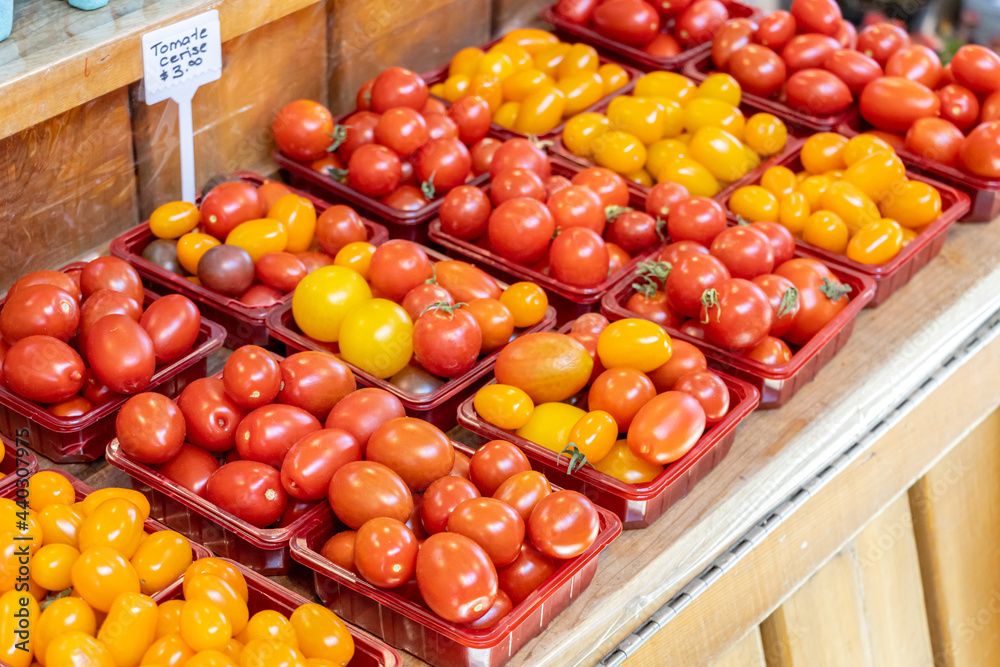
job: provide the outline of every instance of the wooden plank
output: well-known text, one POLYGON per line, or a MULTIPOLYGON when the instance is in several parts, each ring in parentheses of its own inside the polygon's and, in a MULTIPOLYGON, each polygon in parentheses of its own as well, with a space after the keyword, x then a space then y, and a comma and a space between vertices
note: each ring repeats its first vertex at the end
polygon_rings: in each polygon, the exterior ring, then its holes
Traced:
POLYGON ((948 667, 959 667, 1000 664, 1000 545, 1000 487, 997 483, 997 473, 1000 468, 1000 411, 996 411, 911 489, 910 496, 928 606, 928 614, 936 664, 948 667))
POLYGON ((96 245, 137 224, 136 189, 127 90, 120 88, 95 100, 0 141, 0 267, 0 294, 18 278, 29 271, 59 267, 96 245))
POLYGON ((553 29, 550 25, 541 20, 539 13, 542 9, 552 4, 552 0, 493 0, 492 7, 492 35, 501 35, 514 29, 525 27, 540 27, 546 29, 553 29))
MULTIPOLYGON (((758 628, 753 628, 735 645, 713 664, 713 667, 766 667, 765 657, 760 634, 758 628)), ((629 667, 633 664, 630 660, 629 667)), ((664 663, 653 663, 661 665, 664 663)))
POLYGON ((933 665, 931 644, 926 615, 920 569, 909 504, 906 496, 900 496, 864 528, 847 551, 852 558, 861 595, 861 605, 868 633, 868 644, 873 665, 906 667, 912 665, 933 665))
MULTIPOLYGON (((273 170, 270 158, 274 145, 271 127, 275 115, 288 102, 303 98, 321 100, 326 98, 326 75, 321 66, 326 54, 325 6, 316 3, 226 42, 223 46, 224 72, 220 80, 200 87, 193 100, 197 181, 199 186, 214 174, 242 169, 269 172, 273 170)), ((141 213, 145 219, 158 205, 181 197, 177 105, 169 100, 149 107, 143 102, 139 83, 129 87, 134 108, 133 127, 135 137, 141 213)))
POLYGON ((420 74, 446 63, 454 53, 464 47, 483 44, 490 38, 490 0, 427 0, 420 2, 407 2, 403 0, 372 0, 364 3, 351 0, 328 0, 329 62, 329 101, 331 109, 336 115, 354 110, 357 90, 368 80, 389 66, 402 66, 420 74))
POLYGON ((65 2, 15 1, 14 33, 0 45, 0 137, 6 137, 136 81, 142 77, 141 34, 212 9, 219 9, 223 42, 313 4, 319 0, 127 0, 115 0, 102 9, 84 12, 71 8, 65 2))

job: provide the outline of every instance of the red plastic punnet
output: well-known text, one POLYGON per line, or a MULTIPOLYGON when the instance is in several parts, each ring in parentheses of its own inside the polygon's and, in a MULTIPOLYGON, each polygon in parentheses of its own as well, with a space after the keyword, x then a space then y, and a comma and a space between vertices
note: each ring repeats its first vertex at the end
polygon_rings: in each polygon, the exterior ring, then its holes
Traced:
MULTIPOLYGON (((456 414, 459 404, 485 384, 501 348, 478 360, 472 368, 463 375, 448 379, 434 391, 424 394, 417 394, 405 391, 385 379, 378 378, 345 361, 353 372, 360 386, 381 388, 397 396, 405 407, 408 415, 425 420, 442 430, 446 431, 456 425, 456 414)), ((306 336, 296 324, 292 312, 292 306, 290 302, 271 312, 267 321, 271 337, 285 345, 285 354, 290 355, 302 351, 311 350, 337 354, 339 349, 336 343, 324 343, 306 336)), ((517 335, 550 330, 556 323, 556 310, 550 305, 543 320, 532 327, 516 331, 517 335)), ((452 259, 428 247, 420 246, 434 262, 452 259)), ((505 289, 509 285, 498 280, 501 289, 505 289)))
MULTIPOLYGON (((554 26, 560 31, 575 37, 579 40, 590 44, 605 52, 612 52, 645 71, 653 71, 657 70, 672 71, 678 70, 688 62, 702 54, 710 54, 711 41, 687 49, 678 55, 667 58, 653 56, 637 48, 613 40, 588 27, 567 21, 554 10, 557 3, 542 9, 541 18, 554 26)), ((756 16, 759 12, 759 8, 733 0, 723 0, 729 12, 729 18, 748 18, 756 16)))
POLYGON ((28 445, 27 440, 21 439, 22 435, 26 438, 27 434, 22 432, 16 438, 10 439, 0 436, 3 447, 3 458, 0 462, 0 488, 0 497, 4 497, 5 490, 14 487, 17 479, 25 479, 35 473, 39 467, 38 460, 28 445))
MULTIPOLYGON (((249 597, 248 606, 251 617, 259 611, 268 610, 277 611, 288 617, 299 607, 311 601, 284 588, 267 578, 249 569, 240 563, 229 559, 224 559, 237 569, 247 581, 249 597)), ((351 625, 346 625, 354 641, 355 654, 346 667, 397 667, 402 663, 399 654, 392 648, 377 638, 351 625)), ((183 578, 151 597, 159 604, 171 600, 183 599, 183 578)))
MULTIPOLYGON (((164 289, 186 296, 197 303, 203 315, 221 324, 227 333, 225 345, 234 349, 243 345, 257 345, 265 347, 274 347, 274 343, 270 341, 265 323, 266 314, 278 305, 258 307, 252 307, 242 303, 237 298, 229 297, 194 283, 165 269, 142 257, 142 252, 155 238, 149 230, 148 221, 113 239, 110 248, 111 255, 125 260, 135 268, 147 286, 160 291, 164 289)), ((389 238, 387 229, 382 225, 363 219, 369 237, 368 242, 378 246, 389 238)), ((233 173, 245 182, 258 187, 265 182, 264 178, 252 172, 241 171, 233 173)), ((296 193, 307 198, 313 203, 318 215, 330 207, 331 203, 298 190, 292 190, 296 193)), ((292 293, 283 296, 278 304, 290 302, 292 293)))
MULTIPOLYGON (((27 400, 0 384, 0 434, 11 439, 19 438, 40 454, 58 463, 93 461, 101 456, 107 443, 114 435, 116 414, 129 396, 123 396, 98 406, 80 417, 66 418, 57 417, 40 404, 27 400)), ((218 324, 208 319, 202 306, 198 304, 202 312, 200 332, 192 349, 183 357, 157 369, 150 384, 145 391, 153 391, 174 397, 189 383, 204 376, 207 369, 207 356, 222 347, 226 331, 218 324)), ((146 288, 144 305, 148 306, 162 295, 146 288)), ((75 262, 63 267, 60 271, 69 272, 82 269, 87 263, 75 262)), ((0 311, 5 303, 4 298, 0 303, 0 311)))
MULTIPOLYGON (((909 168, 917 173, 931 176, 940 179, 964 193, 970 198, 970 207, 968 213, 957 221, 968 223, 990 222, 1000 214, 1000 179, 989 179, 975 176, 957 167, 945 165, 907 150, 903 149, 895 151, 909 168)), ((874 129, 859 115, 839 125, 837 131, 844 136, 853 137, 864 132, 874 129)))
MULTIPOLYGON (((476 242, 459 239, 443 231, 439 219, 434 219, 429 228, 430 241, 444 248, 451 257, 473 263, 500 280, 508 282, 526 281, 535 282, 548 293, 550 305, 556 308, 558 326, 585 313, 597 310, 601 297, 624 275, 631 275, 637 265, 656 252, 653 248, 637 254, 620 270, 595 287, 584 288, 568 285, 529 267, 512 262, 487 247, 485 237, 476 242)), ((552 173, 570 178, 585 167, 566 161, 550 155, 552 173)), ((644 212, 645 195, 640 186, 629 184, 630 206, 644 212)), ((489 189, 488 183, 483 189, 488 193, 489 189)))
MULTIPOLYGON (((342 618, 380 636, 391 645, 408 652, 437 667, 497 667, 507 662, 527 643, 539 634, 588 587, 596 571, 600 552, 621 533, 621 521, 612 513, 599 507, 600 531, 594 544, 581 556, 563 561, 554 574, 496 625, 484 630, 475 630, 443 620, 423 604, 392 590, 375 587, 362 578, 333 564, 319 553, 322 546, 337 530, 338 522, 331 510, 310 519, 309 524, 292 540, 292 557, 312 569, 318 598, 342 618)), ((473 449, 453 442, 457 450, 471 456, 473 449)))
MULTIPOLYGON (((853 330, 857 315, 875 295, 874 279, 836 265, 828 267, 839 280, 852 288, 848 296, 850 303, 801 348, 792 348, 793 358, 784 364, 766 365, 672 328, 665 328, 669 335, 699 347, 707 359, 709 367, 749 383, 759 391, 761 396, 759 407, 767 409, 779 407, 787 402, 825 366, 847 342, 853 330)), ((641 316, 627 309, 626 304, 633 292, 631 276, 621 281, 603 298, 601 312, 612 321, 641 316)), ((797 250, 796 257, 813 257, 808 253, 797 250)))
MULTIPOLYGON (((832 131, 842 123, 849 121, 858 115, 857 102, 852 103, 845 111, 827 116, 816 116, 796 109, 781 101, 745 92, 741 95, 744 102, 760 110, 773 114, 785 122, 790 134, 806 136, 815 132, 832 131)), ((682 74, 700 83, 716 71, 712 60, 709 48, 705 52, 690 60, 683 66, 682 74)))
MULTIPOLYGON (((636 80, 643 72, 628 64, 600 55, 599 60, 599 65, 613 64, 622 68, 629 75, 629 81, 621 88, 600 99, 594 104, 576 113, 589 112, 606 103, 613 97, 629 93, 633 87, 636 80)), ((420 76, 429 86, 444 82, 448 77, 450 62, 420 76)), ((494 135, 504 139, 529 136, 501 126, 495 123, 491 123, 491 130, 494 135)), ((561 135, 568 118, 562 121, 550 131, 537 135, 531 135, 539 139, 548 139, 561 135)), ((486 52, 494 46, 503 41, 503 37, 499 37, 478 48, 486 52)), ((445 105, 450 104, 445 99, 439 98, 445 105)))
MULTIPOLYGON (((583 493, 597 505, 612 512, 622 520, 625 530, 644 528, 650 525, 685 496, 727 456, 735 440, 738 426, 758 405, 760 394, 752 384, 716 370, 729 390, 731 407, 726 416, 707 430, 691 450, 678 460, 666 466, 663 472, 650 482, 630 485, 585 465, 571 475, 566 473, 568 459, 511 431, 499 428, 481 419, 475 411, 473 396, 461 404, 458 416, 459 423, 478 437, 482 443, 494 440, 504 440, 518 446, 530 460, 533 468, 545 474, 553 484, 583 493)), ((568 333, 572 327, 572 321, 561 328, 560 333, 568 333)))
MULTIPOLYGON (((797 248, 808 254, 819 258, 832 267, 842 267, 871 278, 875 283, 876 292, 868 307, 876 307, 909 282, 915 274, 940 253, 947 239, 948 228, 969 210, 969 198, 965 193, 926 176, 910 170, 908 160, 904 158, 904 163, 907 167, 906 178, 929 184, 938 190, 941 196, 942 214, 938 219, 928 225, 890 261, 879 265, 869 265, 854 261, 841 254, 831 252, 796 238, 797 248)), ((801 146, 774 164, 785 166, 797 173, 803 169, 800 158, 801 146)), ((759 183, 768 165, 757 169, 744 184, 759 183)), ((736 224, 736 217, 727 209, 731 191, 720 201, 726 208, 730 224, 736 224)))

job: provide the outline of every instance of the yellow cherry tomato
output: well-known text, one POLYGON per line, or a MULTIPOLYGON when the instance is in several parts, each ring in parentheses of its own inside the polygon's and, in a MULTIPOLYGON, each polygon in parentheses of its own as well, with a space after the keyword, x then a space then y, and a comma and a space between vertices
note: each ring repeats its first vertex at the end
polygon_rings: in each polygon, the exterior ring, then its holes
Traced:
POLYGON ((879 220, 881 216, 875 203, 862 191, 852 184, 845 181, 836 181, 824 190, 820 197, 820 208, 833 212, 844 222, 852 233, 875 221, 879 220))
POLYGON ((340 249, 334 259, 334 265, 343 267, 354 270, 358 273, 367 281, 369 276, 369 271, 371 258, 375 251, 376 247, 368 242, 356 241, 348 244, 340 249))
POLYGON ((509 43, 518 45, 525 49, 530 55, 535 56, 544 49, 559 42, 558 38, 554 35, 544 30, 528 28, 517 29, 507 33, 502 39, 502 43, 509 43))
POLYGON ((30 563, 30 576, 38 585, 50 591, 61 591, 72 586, 71 575, 72 566, 80 556, 80 552, 75 548, 65 544, 54 543, 41 547, 33 556, 30 563))
POLYGON ((727 131, 735 137, 740 137, 744 136, 745 119, 741 111, 736 107, 717 99, 707 98, 697 98, 690 101, 684 108, 684 126, 687 132, 693 133, 704 127, 716 127, 727 131))
POLYGON ((654 101, 660 109, 662 133, 663 138, 677 138, 684 130, 684 115, 683 110, 679 103, 666 98, 640 98, 654 101))
POLYGON ((214 574, 204 573, 193 576, 189 581, 185 581, 184 592, 185 598, 188 603, 195 601, 204 601, 213 603, 222 611, 230 625, 233 637, 242 632, 247 625, 249 618, 248 605, 228 581, 214 574))
POLYGON ((756 153, 752 148, 745 144, 743 146, 743 158, 747 167, 747 172, 751 171, 759 166, 762 160, 761 156, 756 153))
POLYGON ((595 469, 614 478, 627 483, 638 484, 651 481, 660 475, 665 467, 661 465, 650 464, 636 457, 628 446, 625 439, 616 441, 606 456, 593 465, 595 469))
POLYGON ((587 157, 591 155, 591 142, 610 127, 610 122, 604 114, 593 112, 585 112, 572 117, 565 124, 562 135, 563 144, 569 151, 576 155, 587 157))
POLYGON ((554 81, 546 74, 536 69, 528 69, 517 73, 502 82, 503 99, 509 102, 521 102, 531 93, 538 89, 554 85, 554 81))
POLYGON ((112 605, 97 635, 97 639, 104 644, 111 654, 117 667, 136 667, 146 651, 156 639, 157 616, 157 604, 148 596, 137 593, 126 593, 119 596, 112 605))
POLYGON ((771 167, 765 170, 761 178, 760 185, 769 191, 777 197, 789 194, 795 191, 798 185, 796 174, 786 167, 780 165, 771 167))
POLYGON ((232 627, 222 610, 214 603, 203 600, 186 600, 181 616, 181 637, 188 646, 195 651, 212 650, 223 650, 228 642, 233 637, 232 627))
POLYGON ((882 139, 874 135, 863 133, 849 139, 843 150, 843 158, 845 165, 849 167, 861 159, 878 152, 885 152, 894 153, 892 147, 882 139))
POLYGON ((52 505, 39 512, 38 517, 43 536, 43 543, 47 544, 60 543, 76 547, 79 542, 79 531, 85 518, 69 505, 52 505))
POLYGON ((624 175, 642 168, 646 160, 646 149, 644 144, 635 136, 629 133, 610 129, 594 139, 591 145, 594 159, 599 165, 624 175))
POLYGON ((449 64, 448 71, 448 76, 461 75, 466 77, 470 77, 475 74, 480 60, 484 54, 483 50, 473 47, 468 47, 462 49, 454 56, 449 64))
POLYGON ((195 652, 182 638, 179 634, 171 634, 158 639, 153 643, 145 653, 141 661, 141 665, 167 665, 171 666, 182 665, 194 656, 195 652))
POLYGON ((892 195, 881 201, 882 214, 886 217, 897 221, 902 227, 910 229, 923 227, 940 217, 942 210, 942 204, 940 194, 937 189, 930 185, 917 181, 909 180, 897 185, 892 195))
POLYGON ((295 194, 289 194, 281 197, 273 204, 267 214, 267 218, 283 223, 287 234, 287 244, 285 250, 292 253, 307 251, 313 240, 316 224, 316 214, 315 207, 309 199, 295 194))
POLYGON ((244 633, 247 643, 256 639, 269 639, 286 644, 298 650, 299 644, 296 633, 289 620, 280 612, 273 610, 262 610, 251 616, 244 633))
POLYGON ((675 137, 675 139, 686 145, 689 145, 692 137, 691 133, 687 132, 683 132, 675 137))
POLYGON ((708 76, 697 88, 695 97, 717 99, 727 103, 735 107, 739 106, 741 102, 741 87, 734 77, 728 74, 722 73, 715 73, 708 76))
POLYGON ((672 349, 670 337, 660 325, 640 318, 629 318, 613 322, 603 330, 598 338, 597 353, 605 369, 622 368, 631 368, 644 373, 654 370, 668 361, 671 357, 672 349))
POLYGON ((357 306, 372 299, 370 286, 358 272, 342 266, 326 266, 314 271, 301 280, 294 290, 292 301, 292 312, 296 323, 306 335, 322 342, 335 342, 339 339, 341 326, 346 315, 357 306))
POLYGON ((444 97, 445 89, 444 82, 439 82, 429 86, 429 91, 430 95, 443 98, 444 97))
POLYGON ((843 255, 847 246, 849 237, 848 227, 840 217, 833 212, 822 210, 811 214, 805 223, 802 233, 803 240, 820 248, 843 255))
POLYGON ((647 157, 645 165, 645 170, 650 174, 659 174, 668 162, 677 158, 690 157, 690 152, 688 146, 675 139, 663 139, 647 147, 647 157))
POLYGON ((500 42, 489 49, 489 54, 501 54, 506 55, 514 66, 516 72, 522 71, 532 67, 532 56, 521 46, 513 43, 505 42, 500 42))
POLYGON ((599 57, 595 48, 589 44, 579 43, 573 43, 559 64, 556 71, 556 75, 559 80, 581 73, 596 73, 599 66, 599 57))
POLYGON ((830 132, 824 132, 811 135, 803 145, 801 152, 801 162, 806 171, 812 174, 820 174, 834 170, 843 169, 846 165, 844 159, 843 152, 848 140, 844 137, 838 134, 830 132))
POLYGON ((502 104, 492 116, 492 122, 507 129, 513 130, 516 125, 521 106, 519 102, 510 101, 502 104))
POLYGON ((653 180, 649 173, 644 168, 637 171, 626 175, 625 176, 626 180, 634 182, 647 187, 651 187, 653 184, 653 180))
POLYGON ((239 664, 243 667, 297 667, 304 663, 305 658, 298 650, 285 644, 266 639, 258 639, 247 643, 240 655, 239 664))
POLYGON ((903 230, 895 220, 887 219, 881 219, 858 230, 851 238, 846 250, 846 256, 850 259, 866 265, 884 264, 897 256, 903 245, 903 230))
POLYGON ((543 134, 552 130, 560 123, 563 116, 566 104, 566 95, 560 90, 553 87, 537 89, 529 94, 521 103, 514 129, 518 132, 533 135, 543 134))
POLYGON ((811 209, 805 195, 801 192, 792 192, 792 193, 784 195, 779 199, 779 213, 778 222, 794 235, 800 235, 805 225, 805 223, 811 214, 811 209))
MULTIPOLYGON (((89 667, 117 667, 114 658, 109 650, 102 642, 82 632, 71 632, 54 639, 49 645, 46 654, 46 665, 53 667, 81 667, 85 665, 89 667)), ((17 667, 17 663, 12 663, 12 667, 17 667)))
POLYGON ((166 530, 152 533, 140 545, 131 560, 132 564, 140 578, 141 590, 144 594, 151 595, 162 589, 182 575, 193 559, 190 542, 186 537, 175 531, 166 530))
POLYGON ((830 180, 834 182, 842 180, 844 175, 844 170, 831 170, 823 173, 823 175, 827 176, 830 180))
POLYGON ((41 665, 46 665, 46 655, 48 647, 56 638, 69 633, 76 632, 92 637, 96 634, 97 626, 94 611, 86 602, 79 598, 67 597, 57 599, 51 602, 42 610, 32 636, 35 658, 41 665))
POLYGON ((702 127, 693 134, 689 148, 691 157, 702 164, 717 179, 721 181, 730 182, 736 181, 746 175, 750 168, 743 146, 736 137, 724 130, 714 127, 702 127))
POLYGON ((520 328, 532 327, 542 321, 546 314, 548 307, 548 300, 547 295, 541 287, 534 283, 521 281, 510 285, 502 292, 499 300, 511 313, 514 319, 515 327, 520 328))
POLYGON ((306 658, 326 660, 338 665, 347 665, 352 659, 355 649, 353 639, 345 624, 332 611, 321 605, 312 603, 299 606, 290 617, 290 622, 298 637, 300 650, 306 658))
POLYGON ((240 224, 227 235, 226 244, 240 247, 247 251, 255 262, 263 255, 283 251, 287 248, 289 237, 285 225, 278 221, 264 218, 245 222, 240 224))
POLYGON ((51 505, 72 505, 76 500, 75 491, 66 477, 54 471, 48 470, 43 470, 36 473, 29 478, 27 487, 28 497, 28 504, 31 509, 37 512, 51 505))
POLYGON ((566 98, 564 115, 576 114, 597 103, 604 95, 602 82, 599 75, 595 72, 581 72, 562 77, 556 85, 566 98))
POLYGON ((695 83, 683 75, 674 72, 656 71, 645 74, 638 79, 632 94, 637 97, 665 97, 684 105, 689 101, 694 98, 697 88, 695 83))
POLYGON ((570 51, 572 45, 565 43, 556 43, 546 47, 538 53, 534 55, 534 64, 535 68, 543 72, 554 80, 558 78, 558 70, 560 65, 570 51))
POLYGON ((81 597, 97 610, 107 612, 118 595, 129 592, 140 593, 140 583, 136 572, 131 563, 110 547, 100 546, 82 552, 72 567, 71 576, 73 587, 81 597))
POLYGON ((354 307, 345 317, 339 335, 340 354, 345 361, 378 378, 388 378, 400 371, 409 363, 413 353, 412 341, 413 325, 408 314, 401 306, 385 299, 372 299, 354 307))
MULTIPOLYGON (((34 653, 35 634, 40 613, 39 606, 35 598, 20 591, 10 590, 0 596, 0 659, 12 667, 29 667, 34 653)), ((83 633, 70 633, 69 636, 83 633)))
POLYGON ((844 170, 844 180, 854 185, 876 202, 893 196, 896 190, 906 179, 906 170, 900 159, 893 152, 877 152, 860 159, 844 170))
POLYGON ((521 389, 510 385, 498 384, 492 384, 481 388, 476 394, 474 400, 474 407, 480 418, 493 425, 506 430, 517 430, 527 422, 534 409, 534 405, 530 397, 521 389))
POLYGON ((779 208, 778 201, 774 194, 761 186, 754 185, 741 187, 734 191, 729 200, 728 205, 730 210, 739 217, 749 222, 768 221, 777 222, 779 218, 779 208))
POLYGON ((450 102, 454 102, 468 92, 471 84, 472 75, 459 74, 455 74, 448 77, 443 83, 443 87, 440 94, 443 98, 450 102))
POLYGON ((200 222, 201 218, 199 208, 193 203, 181 201, 176 201, 163 204, 156 208, 150 216, 149 223, 150 233, 159 238, 174 239, 192 231, 200 222))
POLYGON ((917 238, 918 234, 916 230, 904 227, 902 230, 902 246, 904 247, 916 238, 917 238))
POLYGON ((767 113, 757 113, 747 119, 743 135, 744 142, 760 155, 771 156, 783 150, 787 142, 787 129, 785 125, 779 118, 767 113))
POLYGON ((714 197, 721 189, 718 181, 704 165, 693 159, 685 157, 671 159, 656 176, 658 183, 667 182, 675 182, 685 187, 690 196, 714 197))
POLYGON ((137 550, 144 533, 143 527, 144 523, 140 510, 135 504, 125 498, 112 498, 101 504, 85 519, 80 531, 79 544, 81 552, 97 547, 110 547, 127 559, 131 559, 137 550))
POLYGON ((136 506, 144 521, 149 518, 150 506, 148 499, 136 490, 110 487, 91 492, 79 505, 86 517, 91 515, 101 505, 108 500, 119 498, 127 500, 136 506))
POLYGON ((477 74, 471 79, 467 90, 468 94, 476 95, 484 99, 492 112, 496 110, 502 104, 503 100, 502 84, 497 78, 490 75, 477 74))
POLYGON ((820 205, 821 196, 833 182, 829 177, 822 175, 810 175, 800 181, 797 190, 805 196, 811 209, 818 209, 820 205))
POLYGON ((610 451, 617 439, 619 428, 614 418, 607 412, 599 410, 589 412, 576 423, 570 431, 568 445, 575 445, 578 452, 586 458, 580 464, 587 462, 594 464, 603 459, 610 451))
POLYGON ((537 404, 527 422, 516 431, 517 435, 546 448, 556 452, 562 452, 569 440, 569 434, 573 427, 586 413, 578 407, 564 403, 554 402, 537 404))
POLYGON ((228 642, 223 653, 233 661, 238 661, 244 647, 244 644, 235 638, 228 642))
POLYGON ((22 562, 23 554, 23 542, 17 538, 21 536, 12 531, 2 531, 0 535, 0 593, 15 589, 21 566, 29 566, 27 562, 22 562))
POLYGON ((182 667, 237 667, 237 663, 229 656, 222 652, 213 650, 209 650, 200 652, 184 663, 182 667))
POLYGON ((493 51, 487 53, 479 60, 475 74, 492 76, 501 82, 512 75, 517 71, 513 62, 509 56, 503 53, 493 51))
POLYGON ((179 599, 165 601, 157 606, 156 640, 168 635, 180 633, 180 615, 186 601, 179 599))
POLYGON ((38 518, 38 513, 29 508, 26 513, 12 499, 0 499, 0 527, 6 527, 4 531, 19 536, 20 547, 27 546, 30 554, 34 554, 43 543, 43 536, 41 524, 38 518))
POLYGON ((183 590, 186 596, 190 582, 199 574, 212 574, 228 582, 230 586, 244 602, 248 602, 249 598, 248 585, 244 576, 233 564, 217 557, 196 559, 186 570, 183 585, 183 590))
POLYGON ((663 137, 664 125, 661 107, 654 100, 624 96, 613 98, 607 108, 606 115, 613 129, 632 135, 645 145, 654 143, 663 137))
POLYGON ((201 233, 191 233, 185 234, 178 239, 177 250, 179 262, 186 271, 193 274, 197 273, 197 269, 198 263, 202 256, 211 248, 221 244, 221 241, 210 235, 201 233))
POLYGON ((597 73, 601 77, 604 97, 609 95, 625 86, 630 80, 628 73, 619 65, 611 63, 606 63, 598 67, 597 73))

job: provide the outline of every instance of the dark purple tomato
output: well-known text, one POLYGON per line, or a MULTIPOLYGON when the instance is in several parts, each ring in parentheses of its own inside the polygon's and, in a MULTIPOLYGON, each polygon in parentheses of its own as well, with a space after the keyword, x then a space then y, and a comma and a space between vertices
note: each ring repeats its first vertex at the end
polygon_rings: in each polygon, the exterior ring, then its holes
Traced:
POLYGON ((238 297, 249 289, 253 283, 255 274, 254 261, 250 254, 242 248, 232 245, 222 244, 211 248, 201 257, 198 263, 198 277, 204 287, 218 292, 227 296, 238 297))
POLYGON ((178 258, 177 243, 176 239, 155 239, 142 250, 141 256, 148 261, 172 273, 182 276, 186 274, 178 258))

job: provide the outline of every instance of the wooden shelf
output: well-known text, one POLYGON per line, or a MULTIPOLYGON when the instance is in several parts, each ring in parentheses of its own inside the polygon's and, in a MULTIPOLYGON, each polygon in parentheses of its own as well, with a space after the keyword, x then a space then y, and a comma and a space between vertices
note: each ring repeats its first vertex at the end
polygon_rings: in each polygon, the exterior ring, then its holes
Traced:
POLYGON ((211 9, 219 9, 224 42, 313 4, 319 0, 116 0, 104 8, 90 12, 74 9, 66 3, 53 0, 20 0, 14 3, 14 22, 12 35, 0 45, 0 137, 6 137, 138 80, 142 77, 141 37, 144 33, 211 9))

